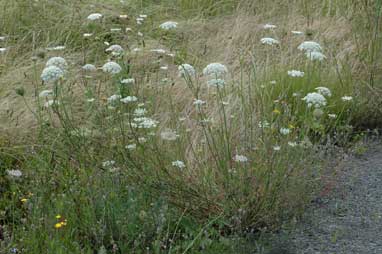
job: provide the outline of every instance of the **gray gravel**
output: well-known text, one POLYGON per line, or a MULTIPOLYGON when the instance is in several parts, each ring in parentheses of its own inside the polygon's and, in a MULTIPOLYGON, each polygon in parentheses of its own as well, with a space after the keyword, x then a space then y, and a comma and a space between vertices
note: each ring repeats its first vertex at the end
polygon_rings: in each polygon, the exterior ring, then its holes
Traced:
POLYGON ((340 175, 337 180, 336 187, 328 197, 320 199, 311 206, 308 210, 300 222, 292 232, 284 232, 279 240, 285 242, 286 249, 269 253, 315 254, 382 254, 382 143, 377 144, 373 144, 364 155, 356 157, 352 156, 347 158, 340 170, 340 175))

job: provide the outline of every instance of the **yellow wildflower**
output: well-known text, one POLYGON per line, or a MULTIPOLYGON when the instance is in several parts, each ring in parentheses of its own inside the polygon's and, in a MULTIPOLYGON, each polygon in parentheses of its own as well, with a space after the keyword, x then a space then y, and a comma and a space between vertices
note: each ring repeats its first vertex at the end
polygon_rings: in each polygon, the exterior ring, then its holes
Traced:
POLYGON ((58 229, 62 227, 63 226, 62 223, 57 223, 53 226, 57 229, 58 229))
POLYGON ((61 214, 60 216, 59 214, 55 216, 56 219, 60 219, 61 218, 61 214))
POLYGON ((278 114, 282 113, 277 109, 275 109, 274 108, 273 113, 278 114))
POLYGON ((24 203, 27 202, 28 199, 24 198, 23 197, 20 201, 24 203))

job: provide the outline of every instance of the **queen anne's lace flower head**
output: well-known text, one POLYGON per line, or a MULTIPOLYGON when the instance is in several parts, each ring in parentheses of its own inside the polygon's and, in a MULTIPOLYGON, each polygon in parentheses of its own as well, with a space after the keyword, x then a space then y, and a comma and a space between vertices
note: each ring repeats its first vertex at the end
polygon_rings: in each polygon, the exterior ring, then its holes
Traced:
POLYGON ((179 76, 182 77, 192 77, 196 75, 196 71, 195 71, 194 67, 189 64, 185 63, 186 64, 183 64, 179 66, 178 65, 179 76))
POLYGON ((123 54, 124 50, 120 45, 114 44, 116 45, 112 45, 105 50, 106 52, 110 52, 114 55, 119 55, 123 54))
POLYGON ((340 98, 342 99, 341 100, 345 102, 350 101, 354 100, 353 99, 353 97, 349 96, 344 96, 340 98))
POLYGON ((175 29, 177 27, 178 23, 173 21, 168 21, 163 23, 162 23, 159 27, 164 30, 168 30, 175 29))
POLYGON ((176 167, 180 169, 182 169, 186 167, 185 163, 182 161, 176 160, 178 161, 173 161, 172 164, 172 166, 176 167))
POLYGON ((302 77, 304 76, 304 72, 296 70, 290 70, 292 71, 288 71, 288 75, 292 77, 302 77))
POLYGON ((316 51, 312 51, 314 52, 307 52, 306 55, 308 58, 309 59, 312 61, 318 60, 319 61, 323 61, 326 57, 325 55, 320 52, 316 51))
POLYGON ((235 162, 248 162, 248 158, 246 156, 242 155, 235 155, 233 159, 235 162))
POLYGON ((175 131, 168 129, 169 130, 162 131, 160 134, 161 138, 164 140, 171 141, 175 141, 179 136, 175 131))
POLYGON ((135 102, 139 99, 137 97, 133 96, 128 96, 119 100, 121 101, 121 102, 126 104, 131 102, 135 102))
POLYGON ((122 70, 121 66, 118 63, 114 62, 110 61, 112 62, 107 62, 107 63, 103 65, 102 70, 106 73, 112 74, 112 75, 120 73, 122 70))
POLYGON ((125 85, 134 84, 135 83, 135 79, 131 78, 127 78, 129 79, 124 79, 120 81, 120 83, 125 85))
POLYGON ((214 78, 218 77, 223 76, 227 73, 228 73, 228 70, 226 66, 220 63, 211 63, 204 68, 203 73, 206 76, 211 76, 214 78))
POLYGON ((45 68, 44 69, 41 75, 41 79, 45 82, 54 82, 64 77, 64 71, 58 67, 56 66, 50 66, 45 68))
POLYGON ((324 96, 319 93, 313 92, 314 93, 309 93, 303 98, 301 99, 303 100, 307 103, 308 107, 310 107, 314 106, 315 108, 319 108, 325 106, 326 106, 327 102, 324 96))
POLYGON ((208 81, 207 84, 208 86, 213 87, 220 88, 224 87, 225 83, 226 82, 222 79, 212 79, 208 81))
POLYGON ((46 67, 53 66, 55 66, 59 68, 64 71, 67 67, 67 63, 65 59, 61 57, 53 57, 49 59, 46 64, 46 67))
POLYGON ((298 48, 299 50, 309 52, 321 52, 322 50, 322 49, 319 43, 312 41, 306 41, 302 43, 298 46, 298 48))
POLYGON ((271 45, 276 45, 280 43, 279 41, 273 38, 268 37, 264 37, 266 38, 263 38, 260 40, 262 44, 271 45))
POLYGON ((280 133, 283 135, 289 135, 291 131, 289 128, 280 128, 280 133))
POLYGON ((314 89, 316 90, 316 91, 324 96, 329 97, 333 96, 332 95, 331 91, 329 91, 331 90, 325 87, 318 87, 314 89))
POLYGON ((101 19, 103 16, 102 14, 98 13, 94 13, 90 14, 87 18, 89 20, 93 21, 101 19))
POLYGON ((86 71, 92 72, 97 70, 97 69, 94 65, 90 64, 84 64, 86 65, 82 66, 82 68, 85 72, 86 71))

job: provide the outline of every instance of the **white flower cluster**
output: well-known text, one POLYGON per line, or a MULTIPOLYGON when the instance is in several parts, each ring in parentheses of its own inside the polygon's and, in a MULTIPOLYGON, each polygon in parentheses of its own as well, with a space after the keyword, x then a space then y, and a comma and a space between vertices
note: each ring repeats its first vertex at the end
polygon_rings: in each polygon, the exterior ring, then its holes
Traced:
POLYGON ((306 53, 307 58, 313 61, 316 60, 321 61, 325 59, 326 57, 322 52, 322 48, 319 43, 312 41, 306 41, 302 43, 298 46, 298 48, 299 50, 307 52, 306 53))
POLYGON ((131 102, 135 102, 139 99, 137 97, 133 96, 128 96, 119 100, 121 101, 121 102, 126 104, 131 102))
POLYGON ((114 44, 116 45, 112 45, 108 47, 105 51, 107 52, 111 52, 112 55, 118 56, 123 54, 124 50, 120 45, 114 44))
POLYGON ((92 64, 84 64, 86 65, 82 66, 82 70, 90 72, 93 72, 97 70, 97 68, 92 64))
POLYGON ((67 63, 65 59, 61 57, 53 57, 49 59, 46 64, 46 67, 55 66, 59 68, 64 71, 67 67, 67 63))
POLYGON ((177 28, 178 23, 173 21, 169 21, 162 23, 159 27, 164 30, 171 30, 177 28))
POLYGON ((102 14, 98 13, 94 13, 90 14, 87 18, 88 20, 93 21, 101 19, 103 16, 102 14))
POLYGON ((280 128, 280 133, 283 135, 289 135, 291 132, 292 131, 288 128, 280 128))
POLYGON ((176 167, 180 169, 182 169, 186 167, 185 163, 183 161, 177 160, 178 161, 173 161, 172 164, 172 166, 176 167))
POLYGON ((318 87, 314 89, 316 90, 316 91, 322 95, 327 97, 331 97, 332 95, 331 91, 329 91, 331 90, 325 87, 318 87))
POLYGON ((208 85, 213 87, 220 88, 224 86, 225 85, 225 81, 224 78, 226 73, 227 75, 228 71, 228 70, 226 66, 220 63, 211 63, 204 68, 203 73, 206 76, 211 79, 207 82, 208 85))
POLYGON ((102 67, 102 70, 106 73, 112 74, 113 75, 120 73, 122 70, 122 68, 118 63, 110 61, 110 62, 105 63, 102 67))
POLYGON ((160 135, 163 140, 171 141, 175 141, 179 136, 175 131, 171 130, 166 130, 162 132, 161 131, 160 135))
POLYGON ((260 40, 262 44, 270 45, 273 46, 271 45, 276 45, 280 43, 279 41, 273 38, 268 37, 264 37, 266 38, 263 38, 260 40))
POLYGON ((190 78, 195 76, 196 74, 196 72, 193 66, 189 64, 186 63, 179 66, 178 65, 179 76, 181 77, 185 77, 190 78))
POLYGON ((297 70, 290 70, 292 71, 288 71, 288 75, 292 77, 302 77, 304 76, 304 72, 297 70))
POLYGON ((235 155, 233 159, 235 162, 248 162, 248 158, 246 156, 242 155, 235 155))
POLYGON ((54 82, 64 77, 64 71, 58 67, 54 66, 50 66, 45 68, 44 69, 41 75, 41 79, 45 82, 54 82))
POLYGON ((303 100, 307 103, 308 107, 310 107, 314 106, 315 108, 319 108, 325 106, 326 106, 327 102, 324 96, 319 93, 313 92, 314 93, 309 93, 303 98, 301 99, 303 100))

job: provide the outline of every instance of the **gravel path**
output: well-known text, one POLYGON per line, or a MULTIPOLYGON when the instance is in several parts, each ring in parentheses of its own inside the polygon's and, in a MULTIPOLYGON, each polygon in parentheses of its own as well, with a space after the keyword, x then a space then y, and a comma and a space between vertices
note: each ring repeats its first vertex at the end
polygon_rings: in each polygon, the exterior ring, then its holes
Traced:
POLYGON ((365 154, 359 157, 349 157, 345 162, 334 191, 326 199, 321 199, 311 207, 303 218, 301 223, 291 232, 282 234, 286 248, 277 252, 271 251, 270 253, 291 254, 382 254, 382 145, 380 141, 379 144, 372 145, 365 154))

